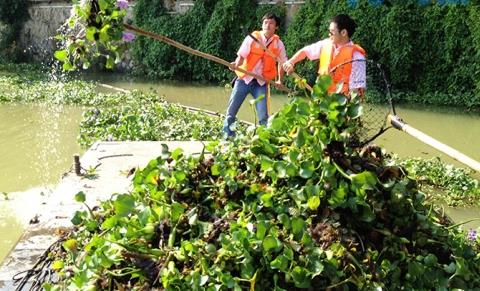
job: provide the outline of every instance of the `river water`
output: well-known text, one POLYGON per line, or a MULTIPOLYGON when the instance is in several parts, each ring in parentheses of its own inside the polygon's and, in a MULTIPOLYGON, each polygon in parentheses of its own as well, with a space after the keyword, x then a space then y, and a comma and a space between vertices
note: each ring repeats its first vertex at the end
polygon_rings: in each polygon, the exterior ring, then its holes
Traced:
MULTIPOLYGON (((62 174, 70 169, 74 154, 83 152, 76 142, 83 108, 72 106, 59 106, 32 104, 25 105, 17 104, 0 104, 0 262, 22 234, 22 223, 20 217, 27 218, 35 213, 28 213, 28 208, 17 214, 18 204, 14 203, 16 199, 16 191, 23 191, 35 187, 54 186, 60 179, 62 174), (5 196, 2 192, 9 193, 5 196)), ((476 160, 480 160, 480 116, 458 111, 427 107, 406 108, 400 107, 396 111, 409 124, 471 157, 476 160)), ((125 89, 154 90, 169 101, 223 113, 231 90, 227 88, 171 82, 148 82, 140 80, 134 80, 112 75, 96 76, 95 80, 125 89)), ((391 129, 374 141, 400 157, 418 157, 427 158, 439 155, 445 161, 458 166, 462 165, 404 133, 391 129)), ((463 209, 459 210, 449 210, 457 222, 480 216, 477 209, 463 209)), ((254 121, 253 111, 246 100, 239 113, 239 118, 249 121, 254 121)), ((277 110, 289 100, 285 95, 274 95, 272 99, 273 111, 277 110)), ((480 223, 475 221, 466 227, 479 227, 480 223)))

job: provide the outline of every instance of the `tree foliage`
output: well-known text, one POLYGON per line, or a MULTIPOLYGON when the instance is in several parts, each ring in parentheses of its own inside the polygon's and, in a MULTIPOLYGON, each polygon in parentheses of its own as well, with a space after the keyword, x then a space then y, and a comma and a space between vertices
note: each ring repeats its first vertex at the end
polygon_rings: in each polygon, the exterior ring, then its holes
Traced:
MULTIPOLYGON (((236 52, 246 34, 255 29, 259 29, 261 17, 268 11, 274 11, 283 19, 285 15, 285 5, 265 6, 258 6, 256 0, 227 0, 223 1, 209 0, 197 0, 191 9, 184 14, 178 15, 168 14, 162 4, 150 1, 141 0, 137 2, 135 13, 135 21, 137 25, 168 37, 190 47, 219 57, 228 61, 233 61, 236 56, 236 52), (155 7, 162 10, 153 16, 148 7, 155 7)), ((142 40, 135 44, 134 54, 139 64, 138 72, 146 74, 150 76, 185 80, 206 81, 224 81, 232 77, 232 73, 227 69, 218 65, 172 48, 167 45, 149 39, 139 38, 142 40)))
POLYGON ((22 54, 21 50, 18 46, 18 37, 25 21, 29 19, 28 5, 29 7, 28 0, 2 0, 0 3, 0 60, 3 59, 13 62, 18 61, 22 58, 22 54), (1 24, 5 25, 2 29, 1 24))
MULTIPOLYGON (((397 100, 407 102, 458 106, 478 110, 480 106, 480 71, 478 18, 480 7, 476 1, 451 1, 443 2, 408 0, 404 1, 382 1, 360 0, 356 1, 340 0, 331 0, 315 1, 311 0, 305 3, 297 13, 288 29, 285 41, 290 55, 305 45, 327 37, 328 19, 339 13, 346 13, 356 20, 357 28, 353 40, 367 50, 367 57, 383 64, 394 89, 403 94, 396 94, 397 100)), ((299 73, 307 75, 316 69, 317 64, 308 62, 298 68, 299 73)))

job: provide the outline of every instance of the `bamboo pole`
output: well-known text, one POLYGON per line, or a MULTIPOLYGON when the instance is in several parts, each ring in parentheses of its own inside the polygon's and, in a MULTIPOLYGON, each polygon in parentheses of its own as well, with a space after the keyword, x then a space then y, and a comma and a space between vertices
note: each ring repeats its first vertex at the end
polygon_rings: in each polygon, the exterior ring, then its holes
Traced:
POLYGON ((466 165, 477 172, 480 172, 480 163, 477 161, 454 149, 450 147, 420 131, 407 124, 399 117, 395 115, 390 114, 388 117, 389 122, 393 127, 406 133, 424 143, 438 150, 456 160, 466 165))
POLYGON ((158 40, 182 50, 194 55, 204 58, 225 66, 234 71, 236 70, 253 77, 258 80, 271 84, 280 90, 290 93, 292 91, 284 86, 280 86, 272 81, 268 81, 262 76, 245 70, 237 67, 233 64, 222 59, 216 56, 199 51, 191 48, 182 44, 162 35, 143 30, 139 28, 132 26, 128 24, 124 24, 125 28, 138 34, 152 38, 158 40))

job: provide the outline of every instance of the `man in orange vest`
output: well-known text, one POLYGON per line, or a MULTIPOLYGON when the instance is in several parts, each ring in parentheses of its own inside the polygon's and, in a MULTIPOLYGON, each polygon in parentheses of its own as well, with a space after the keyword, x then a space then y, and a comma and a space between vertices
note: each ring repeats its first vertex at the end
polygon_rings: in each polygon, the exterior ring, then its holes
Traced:
MULTIPOLYGON (((265 81, 274 80, 278 74, 279 79, 276 83, 281 84, 283 77, 283 71, 278 69, 275 58, 268 54, 264 49, 254 38, 263 43, 273 55, 283 62, 287 60, 287 58, 284 44, 275 33, 280 24, 280 18, 272 13, 266 13, 262 19, 262 30, 252 32, 253 37, 249 36, 245 38, 237 53, 237 57, 234 63, 235 67, 241 68, 246 71, 254 73, 262 76, 265 80, 259 80, 249 75, 236 71, 238 77, 235 82, 233 88, 229 101, 223 128, 224 133, 228 138, 235 134, 231 125, 235 122, 237 114, 246 97, 249 93, 256 99, 267 94, 267 85, 265 81)), ((263 125, 267 123, 268 116, 267 97, 256 103, 256 108, 259 124, 263 125)))
POLYGON ((319 59, 319 75, 324 75, 331 74, 334 83, 329 87, 329 92, 334 93, 341 87, 341 92, 347 95, 353 91, 358 91, 361 95, 366 86, 366 66, 364 61, 354 61, 357 60, 365 60, 365 50, 351 41, 351 38, 354 34, 356 27, 355 21, 347 15, 343 14, 339 14, 332 19, 329 25, 329 38, 325 39, 304 47, 298 51, 286 62, 282 66, 287 73, 293 72, 295 64, 301 61, 307 57, 311 60, 315 60, 319 59))

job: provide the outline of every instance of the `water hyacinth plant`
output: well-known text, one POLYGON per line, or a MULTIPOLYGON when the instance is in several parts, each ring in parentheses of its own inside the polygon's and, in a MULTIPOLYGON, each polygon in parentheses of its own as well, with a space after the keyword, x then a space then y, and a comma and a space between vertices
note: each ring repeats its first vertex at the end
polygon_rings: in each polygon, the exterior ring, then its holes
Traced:
POLYGON ((478 236, 477 231, 473 229, 470 229, 467 234, 467 239, 471 241, 476 241, 478 236))
MULTIPOLYGON (((327 95, 321 83, 314 88, 313 99, 294 98, 270 119, 267 127, 261 126, 225 143, 216 141, 205 147, 211 154, 185 155, 181 149, 170 150, 165 144, 161 155, 134 174, 129 193, 115 194, 93 211, 83 210, 76 212, 72 221, 76 228, 51 248, 48 258, 55 276, 45 276, 43 287, 47 290, 91 289, 99 290, 328 290, 475 290, 480 284, 480 260, 478 244, 466 240, 466 234, 425 203, 425 197, 400 166, 388 163, 372 152, 360 152, 348 146, 346 140, 354 124, 348 121, 359 118, 359 101, 349 102, 340 94, 327 95)), ((84 203, 85 195, 79 192, 75 200, 84 203)))
POLYGON ((127 0, 84 0, 80 1, 75 1, 70 18, 67 20, 62 34, 57 36, 57 39, 61 41, 61 49, 55 52, 54 57, 63 63, 63 69, 67 71, 74 70, 80 67, 85 69, 89 68, 93 59, 105 59, 105 68, 112 69, 115 64, 120 62, 124 51, 127 49, 129 42, 133 41, 135 37, 132 33, 124 31, 123 22, 129 5, 127 0))

